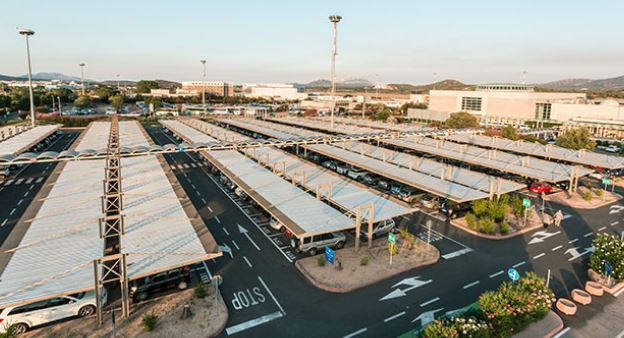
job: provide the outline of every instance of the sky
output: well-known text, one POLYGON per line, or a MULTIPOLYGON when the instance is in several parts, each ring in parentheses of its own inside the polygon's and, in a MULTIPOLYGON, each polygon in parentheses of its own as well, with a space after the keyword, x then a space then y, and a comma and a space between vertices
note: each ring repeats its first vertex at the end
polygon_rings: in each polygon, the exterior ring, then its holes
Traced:
POLYGON ((37 33, 30 38, 33 72, 57 72, 69 75, 80 75, 78 63, 85 62, 85 78, 99 80, 115 79, 117 73, 123 79, 202 80, 201 58, 207 60, 207 79, 239 83, 262 82, 306 82, 330 77, 331 55, 331 25, 328 19, 329 14, 340 14, 343 18, 338 27, 337 80, 364 78, 376 83, 431 83, 435 71, 438 80, 454 79, 467 83, 522 82, 522 72, 527 71, 527 83, 539 83, 566 78, 606 78, 624 75, 624 45, 622 41, 624 0, 547 0, 494 1, 428 0, 392 0, 360 1, 336 0, 294 1, 290 0, 132 1, 3 0, 0 6, 0 75, 23 75, 27 70, 24 38, 16 33, 16 27, 31 28, 37 33))

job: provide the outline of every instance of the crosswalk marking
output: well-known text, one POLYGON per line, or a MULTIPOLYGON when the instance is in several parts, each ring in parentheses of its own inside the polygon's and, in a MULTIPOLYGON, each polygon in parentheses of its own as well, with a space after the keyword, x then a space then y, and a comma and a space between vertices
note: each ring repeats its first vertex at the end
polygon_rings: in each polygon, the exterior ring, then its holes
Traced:
POLYGON ((5 184, 5 186, 11 185, 14 181, 14 179, 12 179, 8 180, 5 184))
POLYGON ((44 178, 43 177, 39 177, 35 182, 36 183, 41 183, 42 182, 44 178))
POLYGON ((195 168, 198 166, 194 163, 191 163, 191 167, 195 168))
POLYGON ((32 178, 28 178, 25 182, 25 184, 29 184, 35 179, 31 177, 32 178))
POLYGON ((189 165, 186 163, 183 164, 184 168, 189 169, 189 165))
POLYGON ((15 185, 17 185, 21 184, 24 180, 25 179, 22 178, 18 179, 15 183, 15 185))

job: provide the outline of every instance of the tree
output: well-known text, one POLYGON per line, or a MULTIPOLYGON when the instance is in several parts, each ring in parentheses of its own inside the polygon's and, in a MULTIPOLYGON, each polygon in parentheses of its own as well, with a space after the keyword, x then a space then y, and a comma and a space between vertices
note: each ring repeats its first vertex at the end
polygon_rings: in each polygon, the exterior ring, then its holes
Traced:
POLYGON ((392 111, 388 110, 389 109, 385 109, 375 113, 374 118, 374 120, 378 120, 385 121, 392 115, 392 111))
POLYGON ((113 88, 106 86, 103 86, 99 87, 95 90, 95 94, 99 97, 102 102, 107 102, 116 92, 113 88))
POLYGON ((91 99, 89 96, 85 95, 80 95, 74 102, 74 104, 76 107, 81 109, 84 108, 90 107, 92 104, 91 99))
POLYGON ((480 126, 479 122, 476 116, 466 112, 458 112, 450 115, 450 116, 445 122, 446 126, 451 129, 474 128, 479 128, 480 126))
POLYGON ((509 125, 507 125, 503 127, 501 131, 502 137, 512 140, 516 140, 520 138, 516 130, 513 126, 509 125))
POLYGON ((587 128, 581 127, 582 128, 570 129, 568 130, 559 135, 559 136, 556 140, 556 144, 561 147, 571 149, 577 150, 582 149, 592 150, 596 147, 596 142, 590 138, 590 133, 587 128))
POLYGON ((123 96, 119 94, 112 96, 108 99, 112 107, 118 112, 123 108, 124 100, 123 96))
POLYGON ((156 89, 160 88, 158 82, 149 80, 142 80, 136 83, 136 89, 137 93, 149 93, 151 89, 156 89))
POLYGON ((410 102, 403 104, 399 109, 401 113, 401 114, 406 115, 408 111, 409 108, 424 109, 428 108, 427 107, 427 105, 423 103, 418 103, 410 102))

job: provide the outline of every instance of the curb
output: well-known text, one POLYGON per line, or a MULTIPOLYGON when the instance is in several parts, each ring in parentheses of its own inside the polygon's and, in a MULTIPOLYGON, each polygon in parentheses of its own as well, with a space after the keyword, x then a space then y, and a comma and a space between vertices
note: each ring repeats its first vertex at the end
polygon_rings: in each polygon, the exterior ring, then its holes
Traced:
POLYGON ((213 335, 208 335, 207 337, 211 338, 219 336, 222 333, 226 326, 229 319, 229 312, 221 293, 219 293, 219 296, 220 302, 225 308, 225 319, 222 324, 216 331, 213 335))
MULTIPOLYGON (((595 205, 587 206, 582 205, 580 206, 573 205, 569 203, 564 200, 563 201, 556 199, 554 200, 548 197, 545 198, 545 200, 556 203, 562 204, 567 206, 571 208, 578 209, 588 210, 600 208, 605 206, 616 202, 620 200, 623 196, 619 194, 615 193, 613 193, 614 197, 616 197, 612 200, 607 200, 603 201, 600 203, 595 205)), ((593 197, 596 198, 601 198, 599 197, 593 197)))
POLYGON ((383 277, 375 278, 363 284, 351 287, 342 287, 344 288, 337 287, 327 286, 318 281, 307 271, 303 268, 299 262, 299 260, 295 261, 294 265, 301 274, 315 287, 321 290, 333 293, 346 293, 375 284, 381 281, 395 276, 401 273, 403 273, 412 269, 426 266, 431 265, 439 261, 440 257, 440 252, 436 248, 436 255, 435 257, 409 269, 408 270, 398 271, 396 273, 383 277))
POLYGON ((555 311, 551 310, 557 318, 559 322, 558 326, 554 329, 544 335, 544 338, 550 338, 554 336, 558 333, 564 329, 564 324, 562 319, 555 311))

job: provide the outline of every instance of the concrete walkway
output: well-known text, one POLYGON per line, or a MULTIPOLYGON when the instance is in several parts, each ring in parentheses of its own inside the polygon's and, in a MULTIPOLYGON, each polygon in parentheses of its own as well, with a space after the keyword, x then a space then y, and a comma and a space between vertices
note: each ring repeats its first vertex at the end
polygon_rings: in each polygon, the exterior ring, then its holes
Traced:
POLYGON ((568 326, 566 326, 559 337, 572 338, 572 337, 613 338, 620 338, 624 337, 624 295, 620 294, 617 298, 610 295, 606 295, 600 298, 595 297, 592 303, 587 306, 579 305, 579 312, 573 317, 563 317, 566 315, 561 315, 568 326))

